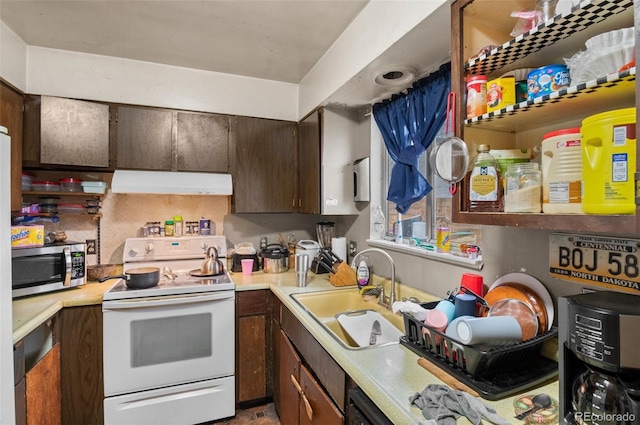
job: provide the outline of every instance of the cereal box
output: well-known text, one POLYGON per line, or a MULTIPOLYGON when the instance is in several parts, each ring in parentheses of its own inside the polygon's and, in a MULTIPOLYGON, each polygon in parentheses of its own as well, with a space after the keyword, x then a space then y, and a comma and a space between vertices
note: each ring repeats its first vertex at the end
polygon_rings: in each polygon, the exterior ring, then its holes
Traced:
POLYGON ((31 225, 29 226, 12 226, 11 231, 11 247, 35 247, 44 245, 44 225, 31 225))

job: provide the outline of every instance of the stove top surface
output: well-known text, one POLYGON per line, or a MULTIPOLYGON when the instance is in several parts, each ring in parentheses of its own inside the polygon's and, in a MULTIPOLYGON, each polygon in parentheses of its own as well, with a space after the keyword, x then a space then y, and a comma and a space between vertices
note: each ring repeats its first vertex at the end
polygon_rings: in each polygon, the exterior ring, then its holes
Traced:
POLYGON ((124 279, 120 279, 111 289, 104 294, 103 299, 108 300, 130 299, 135 298, 179 295, 212 292, 228 290, 233 290, 235 286, 234 282, 226 272, 220 275, 201 277, 195 277, 190 275, 186 272, 173 272, 177 276, 174 278, 162 275, 158 285, 149 288, 141 289, 128 288, 124 279))
POLYGON ((199 276, 200 268, 205 258, 206 246, 218 246, 220 260, 225 264, 226 246, 226 239, 222 236, 206 236, 208 237, 154 238, 130 238, 125 241, 125 249, 123 270, 125 274, 129 270, 136 268, 156 267, 160 269, 160 279, 157 285, 149 288, 141 289, 128 288, 124 279, 120 279, 114 286, 103 295, 104 300, 116 300, 203 293, 230 290, 235 290, 235 284, 226 271, 222 274, 211 276, 199 276))

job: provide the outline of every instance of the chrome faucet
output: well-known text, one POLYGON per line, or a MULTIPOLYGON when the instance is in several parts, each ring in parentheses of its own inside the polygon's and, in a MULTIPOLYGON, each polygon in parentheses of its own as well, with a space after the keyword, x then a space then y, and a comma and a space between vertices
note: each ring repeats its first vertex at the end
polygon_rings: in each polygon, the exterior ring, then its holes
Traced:
POLYGON ((388 303, 385 303, 384 297, 384 291, 381 292, 380 299, 379 303, 386 306, 390 311, 395 300, 395 265, 393 260, 391 256, 386 252, 380 249, 376 248, 369 248, 361 251, 356 254, 352 260, 351 267, 354 268, 357 266, 357 259, 363 254, 371 252, 376 252, 382 254, 389 262, 391 269, 391 282, 390 291, 388 299, 388 303))

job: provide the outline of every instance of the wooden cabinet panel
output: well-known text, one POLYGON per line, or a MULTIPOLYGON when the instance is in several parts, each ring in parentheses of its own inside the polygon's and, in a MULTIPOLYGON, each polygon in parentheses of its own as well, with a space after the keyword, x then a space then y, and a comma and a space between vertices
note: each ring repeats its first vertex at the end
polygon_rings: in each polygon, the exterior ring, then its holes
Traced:
POLYGON ((272 306, 271 300, 272 296, 270 291, 266 290, 237 292, 236 300, 236 403, 242 403, 264 399, 272 395, 272 369, 273 365, 271 316, 272 306))
POLYGON ((6 127, 11 138, 11 211, 20 210, 21 204, 21 182, 22 160, 23 120, 23 108, 24 102, 22 94, 14 90, 0 81, 0 125, 6 127))
POLYGON ((279 366, 279 401, 280 399, 278 414, 282 425, 295 425, 299 424, 300 406, 301 397, 297 389, 292 381, 292 377, 299 383, 300 369, 300 359, 291 343, 283 331, 279 331, 279 356, 278 360, 279 366))
POLYGON ((60 381, 60 344, 56 344, 30 371, 26 373, 26 389, 27 425, 57 425, 61 424, 61 404, 60 381))
POLYGON ((171 111, 144 108, 120 106, 117 111, 117 168, 153 170, 171 170, 172 164, 172 139, 173 119, 171 111))
POLYGON ((235 151, 233 172, 234 192, 232 203, 233 213, 283 213, 294 212, 294 208, 296 173, 296 156, 295 123, 289 122, 238 116, 235 128, 235 151))
POLYGON ((226 173, 229 169, 229 118, 223 115, 188 113, 177 112, 177 170, 182 171, 207 172, 217 172, 226 173))
POLYGON ((104 397, 103 368, 102 309, 100 305, 94 306, 70 307, 62 309, 60 314, 61 340, 61 364, 62 422, 66 424, 89 424, 98 425, 103 423, 104 418, 103 401, 104 397))
POLYGON ((267 335, 266 328, 268 324, 264 315, 238 318, 238 330, 237 337, 240 346, 238 351, 236 367, 237 393, 237 402, 243 402, 263 398, 268 394, 266 390, 267 384, 266 377, 266 355, 265 348, 267 345, 266 337, 267 335))
POLYGON ((288 309, 284 308, 282 312, 282 328, 294 345, 305 361, 314 372, 319 381, 323 386, 328 394, 338 407, 344 412, 346 404, 346 374, 338 364, 331 356, 294 316, 288 309))
POLYGON ((95 167, 109 167, 109 109, 108 105, 91 102, 45 96, 41 96, 41 105, 40 160, 42 164, 56 164, 95 167))
POLYGON ((298 206, 299 212, 304 213, 318 214, 321 212, 320 197, 320 177, 321 147, 322 109, 314 112, 301 121, 298 128, 299 162, 299 197, 298 206))
POLYGON ((300 424, 339 425, 344 424, 344 418, 341 412, 338 410, 308 369, 302 365, 300 373, 300 383, 304 396, 307 400, 310 407, 308 412, 306 406, 301 402, 300 417, 300 424), (311 418, 308 416, 311 412, 311 418))

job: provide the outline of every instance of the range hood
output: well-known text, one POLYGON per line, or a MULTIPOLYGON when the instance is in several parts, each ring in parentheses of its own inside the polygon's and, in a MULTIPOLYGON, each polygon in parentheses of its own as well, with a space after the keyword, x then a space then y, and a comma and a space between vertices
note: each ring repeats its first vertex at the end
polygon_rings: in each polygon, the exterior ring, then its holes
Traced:
POLYGON ((112 178, 111 189, 113 193, 167 194, 184 195, 232 195, 232 179, 230 174, 197 173, 191 172, 149 171, 121 170, 115 170, 112 178))

